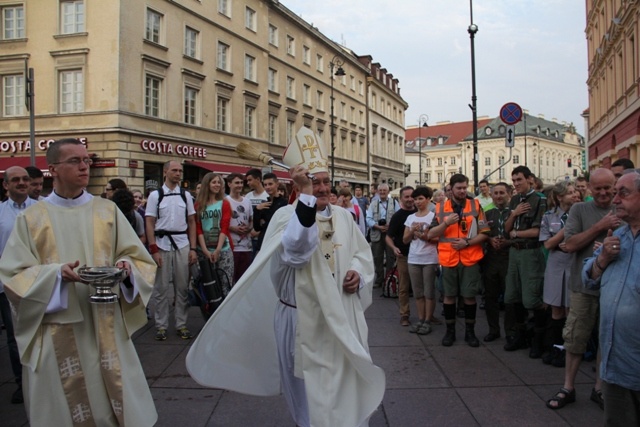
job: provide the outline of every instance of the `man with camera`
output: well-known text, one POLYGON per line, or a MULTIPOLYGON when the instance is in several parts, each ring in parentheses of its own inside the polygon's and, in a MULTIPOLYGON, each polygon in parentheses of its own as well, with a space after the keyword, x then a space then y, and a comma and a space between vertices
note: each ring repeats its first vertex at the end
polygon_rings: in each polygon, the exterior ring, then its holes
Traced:
POLYGON ((394 213, 400 209, 398 202, 389 198, 389 186, 383 183, 378 186, 378 198, 373 199, 367 211, 367 225, 370 229, 371 248, 372 250, 375 268, 375 278, 374 287, 381 287, 389 269, 392 269, 395 263, 395 258, 393 250, 385 244, 388 225, 394 213), (386 265, 385 262, 385 253, 386 255, 386 265))
POLYGON ((442 342, 442 346, 451 346, 456 339, 455 323, 456 319, 455 301, 458 295, 464 297, 465 331, 465 342, 472 347, 479 347, 479 342, 475 334, 476 312, 476 297, 482 288, 482 283, 479 263, 484 256, 483 244, 489 237, 490 229, 486 222, 484 213, 478 200, 467 197, 468 178, 461 174, 454 174, 450 180, 452 198, 436 205, 436 214, 428 233, 428 239, 438 238, 438 256, 443 272, 444 302, 443 307, 447 330, 442 342))

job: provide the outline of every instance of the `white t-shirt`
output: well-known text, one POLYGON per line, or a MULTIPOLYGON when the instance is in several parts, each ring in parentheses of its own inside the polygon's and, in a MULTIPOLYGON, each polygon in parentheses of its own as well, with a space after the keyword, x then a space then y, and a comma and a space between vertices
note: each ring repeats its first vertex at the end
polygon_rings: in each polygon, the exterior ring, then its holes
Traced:
MULTIPOLYGON (((145 212, 145 216, 151 216, 157 218, 155 230, 178 231, 182 231, 187 230, 188 226, 187 221, 187 215, 195 215, 195 211, 192 198, 187 191, 185 195, 186 205, 180 194, 180 187, 178 186, 171 190, 163 184, 164 196, 159 207, 158 202, 159 195, 157 190, 150 193, 147 200, 147 204, 145 212), (158 218, 158 208, 160 212, 160 218, 158 218)), ((188 233, 172 235, 177 247, 181 249, 189 245, 188 233)), ((156 236, 156 243, 159 248, 165 251, 172 250, 171 242, 168 236, 160 237, 156 236)))
MULTIPOLYGON (((234 200, 231 196, 227 196, 227 200, 230 202, 232 214, 230 222, 230 227, 237 227, 243 225, 249 225, 253 214, 253 210, 251 202, 247 197, 241 197, 241 201, 234 200)), ((252 247, 251 238, 248 234, 242 237, 236 233, 230 231, 231 237, 234 247, 234 252, 252 252, 252 247)))
MULTIPOLYGON (((431 264, 438 264, 438 260, 437 245, 418 239, 411 240, 408 258, 408 264, 415 264, 424 265, 431 264)), ((410 228, 413 223, 421 223, 424 231, 426 232, 432 222, 435 215, 433 212, 428 212, 428 214, 420 217, 415 213, 410 215, 406 220, 404 226, 410 228)))
POLYGON ((256 194, 256 193, 252 191, 243 196, 251 202, 252 207, 254 207, 268 200, 268 195, 266 191, 261 192, 263 193, 256 194))

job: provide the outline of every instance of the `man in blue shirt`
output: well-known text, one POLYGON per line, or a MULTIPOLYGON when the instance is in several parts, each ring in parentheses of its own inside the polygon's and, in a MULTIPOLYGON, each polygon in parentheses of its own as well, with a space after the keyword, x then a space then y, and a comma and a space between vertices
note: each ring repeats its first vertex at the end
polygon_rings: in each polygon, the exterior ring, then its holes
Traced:
POLYGON ((600 289, 600 332, 601 360, 600 371, 604 401, 605 426, 623 426, 640 425, 640 371, 638 362, 640 358, 640 335, 637 328, 640 323, 640 283, 638 279, 640 272, 640 241, 638 237, 640 229, 640 173, 634 171, 621 176, 615 185, 616 193, 613 202, 616 207, 616 216, 627 223, 614 232, 610 229, 600 248, 594 252, 594 256, 586 260, 582 274, 584 285, 590 289, 600 289))
MULTIPOLYGON (((38 202, 28 197, 29 186, 31 179, 24 168, 14 166, 7 169, 4 176, 3 184, 4 188, 7 192, 8 199, 4 202, 0 204, 0 257, 4 249, 9 237, 14 227, 16 216, 22 211, 31 205, 38 202)), ((0 313, 7 332, 7 342, 12 370, 15 377, 18 388, 12 396, 11 402, 16 404, 23 403, 22 382, 22 369, 16 340, 14 334, 10 303, 5 295, 2 283, 0 283, 0 313)))

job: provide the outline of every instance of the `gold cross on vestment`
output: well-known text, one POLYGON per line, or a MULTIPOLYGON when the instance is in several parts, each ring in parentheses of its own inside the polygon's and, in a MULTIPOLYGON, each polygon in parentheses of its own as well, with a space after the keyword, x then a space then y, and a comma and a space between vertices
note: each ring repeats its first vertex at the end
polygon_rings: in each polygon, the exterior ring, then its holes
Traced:
POLYGON ((301 147, 302 152, 304 155, 304 151, 309 151, 312 159, 316 158, 315 152, 319 151, 319 147, 315 139, 309 135, 305 135, 306 145, 304 143, 301 147))

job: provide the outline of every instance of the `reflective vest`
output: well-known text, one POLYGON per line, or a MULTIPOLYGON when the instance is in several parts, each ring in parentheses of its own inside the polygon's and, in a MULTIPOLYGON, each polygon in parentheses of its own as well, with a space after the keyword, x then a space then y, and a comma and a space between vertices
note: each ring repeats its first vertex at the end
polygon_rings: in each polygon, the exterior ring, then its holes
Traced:
MULTIPOLYGON (((483 258, 483 248, 481 244, 470 245, 460 250, 456 250, 452 248, 451 243, 453 239, 462 238, 469 238, 468 234, 472 227, 475 218, 477 230, 482 226, 478 221, 478 217, 480 210, 479 200, 467 199, 462 214, 462 220, 455 224, 448 226, 445 230, 444 235, 440 236, 438 246, 438 254, 440 264, 445 267, 454 267, 461 263, 466 266, 471 266, 475 264, 483 258)), ((454 213, 451 201, 447 200, 443 203, 439 203, 436 209, 436 214, 439 224, 443 223, 446 217, 454 213)))

